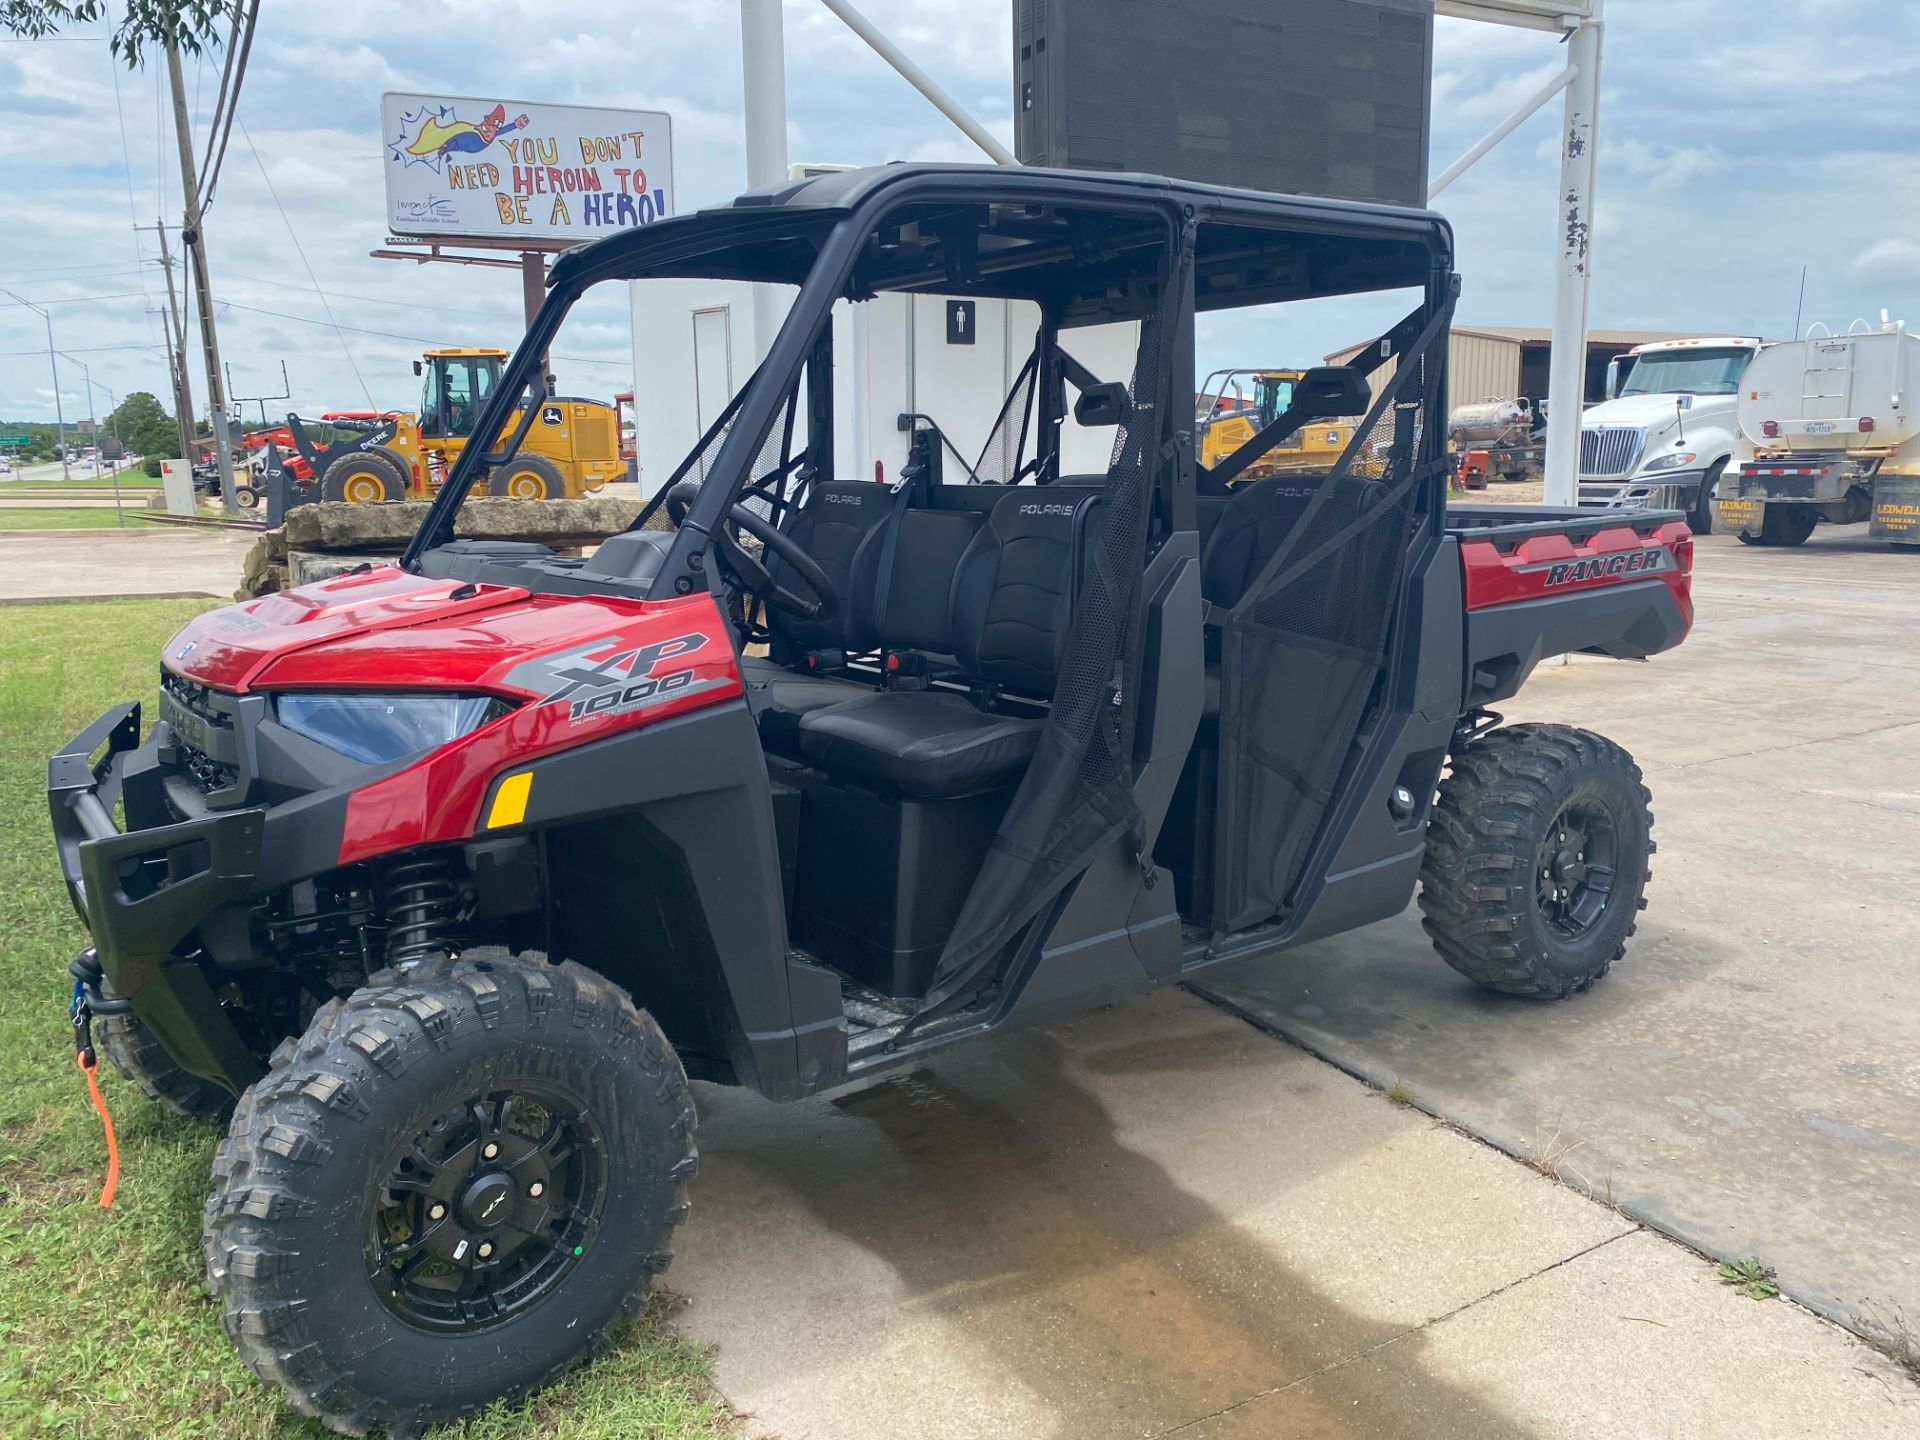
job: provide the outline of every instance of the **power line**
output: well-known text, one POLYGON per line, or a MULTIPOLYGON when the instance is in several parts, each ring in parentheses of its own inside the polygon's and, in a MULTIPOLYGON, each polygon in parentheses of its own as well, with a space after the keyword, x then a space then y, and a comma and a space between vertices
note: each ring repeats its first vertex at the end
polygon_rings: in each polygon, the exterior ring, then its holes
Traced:
MULTIPOLYGON (((76 347, 71 351, 61 351, 60 354, 81 353, 97 353, 113 351, 165 351, 163 346, 138 343, 84 347, 76 347)), ((0 357, 38 356, 45 353, 44 348, 19 351, 0 352, 0 357)))
MULTIPOLYGON (((376 337, 434 346, 444 343, 445 337, 426 337, 341 324, 337 322, 247 305, 232 301, 222 301, 223 306, 319 327, 328 327, 376 337)), ((553 355, 552 359, 611 368, 629 367, 631 362, 566 355, 553 355)))
POLYGON ((216 124, 219 131, 219 144, 216 152, 211 129, 208 144, 209 165, 203 162, 201 207, 203 211, 211 204, 237 112, 237 104, 258 16, 260 0, 251 0, 246 13, 244 33, 241 32, 241 16, 236 12, 234 28, 238 41, 237 59, 234 50, 234 41, 229 41, 228 67, 232 70, 232 86, 229 94, 225 68, 221 84, 221 99, 216 100, 216 124))
MULTIPOLYGON (((231 278, 299 292, 317 294, 369 304, 385 306, 394 303, 391 298, 372 297, 344 292, 316 289, 266 277, 253 276, 227 270, 225 274, 231 278)), ((485 310, 428 305, 409 299, 405 302, 409 310, 429 310, 437 312, 472 316, 484 319, 499 320, 507 317, 509 309, 485 310)))
POLYGON ((36 300, 31 303, 42 305, 80 303, 127 298, 147 298, 142 291, 116 292, 109 294, 99 294, 36 300))
POLYGON ((340 341, 341 347, 370 407, 375 405, 371 392, 360 372, 351 350, 333 315, 325 293, 320 290, 317 279, 300 243, 298 235, 277 195, 276 191, 245 125, 241 122, 241 131, 258 169, 313 286, 315 292, 327 314, 328 322, 333 324, 340 341))

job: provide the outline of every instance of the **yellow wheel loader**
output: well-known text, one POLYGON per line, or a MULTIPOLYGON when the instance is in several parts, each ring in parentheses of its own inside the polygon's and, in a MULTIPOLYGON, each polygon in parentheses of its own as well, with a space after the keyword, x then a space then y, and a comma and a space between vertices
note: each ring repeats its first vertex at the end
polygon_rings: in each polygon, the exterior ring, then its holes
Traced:
MULTIPOLYGON (((1200 459, 1209 468, 1238 449, 1290 407, 1295 385, 1305 372, 1298 370, 1241 369, 1215 371, 1202 386, 1197 419, 1202 445, 1200 459)), ((1299 428, 1258 459, 1237 477, 1242 483, 1284 473, 1331 470, 1352 438, 1354 428, 1349 421, 1321 420, 1299 428)))
MULTIPOLYGON (((499 377, 507 352, 488 348, 450 347, 427 351, 413 366, 424 382, 419 412, 393 412, 350 421, 335 418, 334 425, 353 431, 326 448, 316 445, 296 416, 287 417, 295 448, 312 468, 320 499, 358 503, 431 497, 473 436, 473 427, 499 377)), ((550 396, 541 401, 512 460, 488 473, 486 494, 526 499, 578 498, 624 476, 628 467, 620 454, 614 406, 596 400, 550 396)), ((501 440, 520 431, 524 412, 514 411, 501 440)))

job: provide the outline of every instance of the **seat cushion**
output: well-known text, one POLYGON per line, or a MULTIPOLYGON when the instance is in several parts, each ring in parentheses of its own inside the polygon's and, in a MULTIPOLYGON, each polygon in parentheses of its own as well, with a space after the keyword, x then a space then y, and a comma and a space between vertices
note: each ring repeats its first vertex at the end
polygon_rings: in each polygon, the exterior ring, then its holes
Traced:
POLYGON ((1012 783, 1022 775, 1036 748, 1044 722, 980 712, 966 697, 947 691, 878 692, 815 711, 802 717, 799 727, 801 757, 836 778, 920 797, 951 796, 1012 783))
POLYGON ((755 718, 764 748, 797 759, 800 754, 800 721, 814 711, 877 693, 869 687, 849 680, 826 677, 799 676, 761 657, 743 657, 740 663, 748 705, 755 718))

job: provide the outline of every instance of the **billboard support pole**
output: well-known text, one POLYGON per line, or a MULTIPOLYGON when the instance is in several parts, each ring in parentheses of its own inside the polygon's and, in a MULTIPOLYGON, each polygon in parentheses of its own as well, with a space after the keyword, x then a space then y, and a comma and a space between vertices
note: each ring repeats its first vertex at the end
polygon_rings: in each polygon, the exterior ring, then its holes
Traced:
POLYGON ((523 299, 524 321, 529 328, 544 299, 546 271, 544 251, 523 251, 520 257, 523 299))

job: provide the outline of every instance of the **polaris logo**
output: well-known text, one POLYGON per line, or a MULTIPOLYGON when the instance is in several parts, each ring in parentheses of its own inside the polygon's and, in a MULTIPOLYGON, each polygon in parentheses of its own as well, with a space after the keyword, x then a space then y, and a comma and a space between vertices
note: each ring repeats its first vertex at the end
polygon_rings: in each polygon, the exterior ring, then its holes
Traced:
POLYGON ((1071 516, 1074 512, 1074 506, 1058 503, 1032 503, 1021 505, 1017 512, 1022 515, 1042 515, 1071 516))
POLYGON ((822 503, 841 505, 859 505, 864 503, 864 496, 845 494, 822 494, 817 497, 822 503))
POLYGON ((1605 578, 1618 578, 1655 573, 1670 568, 1670 555, 1664 548, 1639 550, 1553 563, 1546 567, 1545 586, 1554 587, 1605 578))

